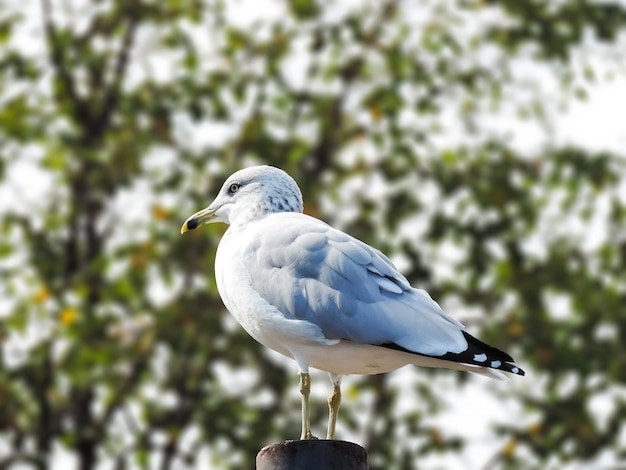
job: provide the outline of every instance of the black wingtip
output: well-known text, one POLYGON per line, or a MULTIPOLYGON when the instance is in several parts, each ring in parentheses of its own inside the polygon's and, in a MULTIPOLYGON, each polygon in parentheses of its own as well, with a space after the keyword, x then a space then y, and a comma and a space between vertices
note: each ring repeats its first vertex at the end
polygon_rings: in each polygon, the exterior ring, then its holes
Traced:
POLYGON ((448 353, 440 358, 459 362, 477 365, 510 373, 517 375, 524 376, 526 372, 514 364, 514 359, 507 353, 476 338, 463 330, 463 334, 468 344, 468 348, 464 351, 460 353, 448 353))
MULTIPOLYGON (((471 364, 493 369, 499 370, 521 376, 525 376, 525 371, 514 364, 514 359, 507 353, 501 350, 481 341, 464 331, 463 334, 468 344, 468 348, 460 353, 447 353, 441 356, 437 356, 425 355, 427 356, 459 363, 471 364)), ((381 344, 381 346, 415 354, 424 355, 407 349, 394 343, 381 344)))
POLYGON ((503 363, 498 367, 490 367, 492 368, 500 370, 521 376, 525 376, 526 375, 525 371, 514 364, 510 363, 503 363))
POLYGON ((482 352, 487 354, 488 358, 492 360, 499 360, 503 362, 514 362, 514 359, 507 353, 476 338, 463 330, 463 334, 468 344, 468 352, 470 351, 474 353, 474 354, 482 352))

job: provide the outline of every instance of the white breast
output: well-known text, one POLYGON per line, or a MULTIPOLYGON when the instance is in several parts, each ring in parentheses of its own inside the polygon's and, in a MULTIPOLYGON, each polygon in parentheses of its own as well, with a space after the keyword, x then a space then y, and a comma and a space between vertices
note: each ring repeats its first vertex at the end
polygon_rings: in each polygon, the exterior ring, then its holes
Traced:
POLYGON ((253 245, 256 223, 252 222, 243 230, 227 230, 218 247, 215 264, 216 280, 219 293, 227 309, 253 338, 265 346, 289 357, 295 358, 300 364, 305 359, 298 351, 305 345, 331 345, 339 342, 325 338, 318 326, 303 320, 288 319, 277 309, 260 296, 252 286, 250 275, 244 263, 248 256, 255 256, 253 245))

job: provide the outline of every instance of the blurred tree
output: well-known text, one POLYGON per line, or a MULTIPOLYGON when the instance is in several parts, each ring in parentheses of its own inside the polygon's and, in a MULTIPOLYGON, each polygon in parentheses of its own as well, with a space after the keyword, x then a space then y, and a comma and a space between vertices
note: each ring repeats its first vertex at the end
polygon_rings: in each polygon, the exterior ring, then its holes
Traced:
MULTIPOLYGON (((262 444, 299 435, 297 380, 225 316, 212 277, 214 249, 224 228, 215 226, 180 239, 177 229, 186 216, 209 203, 222 180, 236 168, 261 161, 290 171, 304 190, 307 212, 325 218, 397 257, 411 281, 453 307, 460 319, 473 322, 463 311, 480 312, 481 337, 514 353, 529 371, 529 377, 492 392, 514 394, 525 419, 499 420, 490 466, 552 468, 626 458, 624 438, 626 359, 620 340, 626 333, 624 269, 626 262, 623 156, 545 144, 539 151, 512 145, 509 131, 530 120, 549 130, 559 104, 584 93, 586 83, 598 75, 580 48, 617 42, 626 24, 626 8, 618 3, 582 1, 371 1, 328 5, 312 0, 274 1, 258 20, 246 22, 248 5, 214 0, 60 2, 44 0, 21 9, 5 1, 0 4, 0 173, 2 180, 0 344, 0 467, 60 468, 67 459, 85 470, 107 463, 117 468, 227 468, 248 466, 262 444), (518 72, 529 64, 557 83, 557 97, 518 72), (517 115, 505 133, 485 124, 486 116, 517 115)), ((374 468, 415 468, 417 461, 464 450, 466 438, 440 429, 429 420, 446 409, 437 381, 451 374, 421 370, 412 375, 413 412, 398 411, 399 392, 382 376, 358 380, 354 402, 344 405, 340 424, 345 432, 360 432, 374 468), (369 423, 358 419, 358 400, 367 401, 369 423)), ((319 403, 316 426, 325 420, 324 402, 319 403)))

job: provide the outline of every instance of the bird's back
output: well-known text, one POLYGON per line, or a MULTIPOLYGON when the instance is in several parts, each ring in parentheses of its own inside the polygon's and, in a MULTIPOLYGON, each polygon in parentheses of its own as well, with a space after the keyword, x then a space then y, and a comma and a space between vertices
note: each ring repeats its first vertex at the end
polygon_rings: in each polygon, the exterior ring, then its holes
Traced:
MULTIPOLYGON (((239 266, 218 262, 219 269, 227 270, 232 269, 243 270, 253 290, 270 305, 274 306, 286 319, 299 320, 315 324, 328 339, 345 339, 364 344, 378 344, 395 343, 407 349, 424 354, 444 354, 448 352, 459 352, 467 346, 461 331, 463 326, 447 316, 425 291, 414 289, 383 254, 360 241, 316 219, 298 213, 280 213, 270 215, 249 225, 245 231, 233 237, 225 236, 225 243, 238 253, 237 257, 243 261, 239 266)), ((227 297, 238 294, 227 293, 227 297)))

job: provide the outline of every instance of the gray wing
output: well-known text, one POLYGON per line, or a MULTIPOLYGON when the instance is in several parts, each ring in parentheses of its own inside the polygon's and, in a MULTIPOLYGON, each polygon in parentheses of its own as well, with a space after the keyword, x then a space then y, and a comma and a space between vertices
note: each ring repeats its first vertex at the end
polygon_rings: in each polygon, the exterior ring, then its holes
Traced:
POLYGON ((387 345, 392 344, 416 353, 439 356, 449 353, 460 353, 468 348, 462 325, 444 313, 425 291, 412 288, 384 254, 360 241, 313 218, 300 214, 272 214, 259 223, 251 252, 246 261, 254 289, 271 304, 275 306, 288 318, 304 320, 318 325, 326 337, 332 339, 345 339, 364 344, 387 345))

